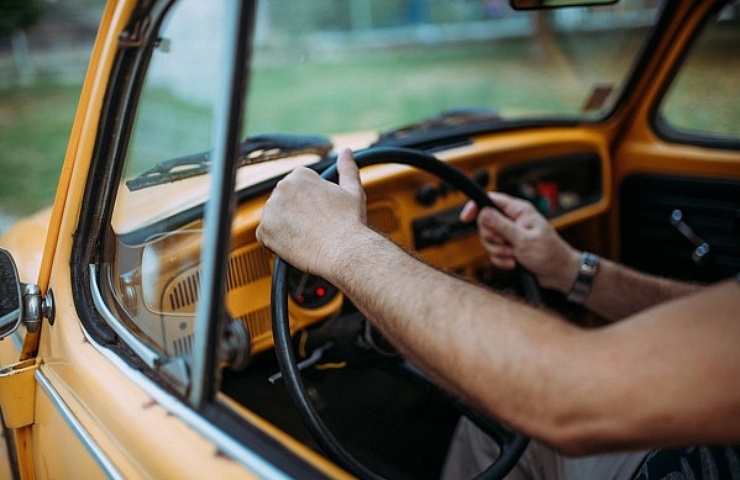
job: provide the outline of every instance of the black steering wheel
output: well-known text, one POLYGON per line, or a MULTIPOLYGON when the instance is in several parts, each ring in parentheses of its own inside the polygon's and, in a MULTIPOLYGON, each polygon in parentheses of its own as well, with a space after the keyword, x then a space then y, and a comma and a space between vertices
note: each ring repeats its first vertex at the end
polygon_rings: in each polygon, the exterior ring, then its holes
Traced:
MULTIPOLYGON (((272 324, 276 353, 286 387, 307 428, 320 446, 334 461, 356 476, 366 479, 382 479, 379 475, 369 469, 346 450, 328 429, 318 414, 304 386, 293 350, 290 331, 288 308, 288 264, 277 256, 274 264, 271 305, 272 313, 272 324)), ((391 147, 380 147, 361 151, 354 155, 359 168, 377 164, 392 163, 409 165, 433 174, 454 188, 463 192, 481 207, 488 206, 496 208, 486 193, 475 183, 458 170, 429 154, 416 150, 391 147)), ((501 451, 500 456, 475 479, 502 479, 514 466, 528 444, 528 438, 510 430, 491 420, 485 418, 462 406, 458 405, 461 410, 498 443, 501 451)), ((540 293, 536 281, 530 272, 519 267, 518 274, 525 296, 531 303, 540 303, 540 293)), ((336 164, 323 171, 322 177, 328 180, 337 181, 336 164)))

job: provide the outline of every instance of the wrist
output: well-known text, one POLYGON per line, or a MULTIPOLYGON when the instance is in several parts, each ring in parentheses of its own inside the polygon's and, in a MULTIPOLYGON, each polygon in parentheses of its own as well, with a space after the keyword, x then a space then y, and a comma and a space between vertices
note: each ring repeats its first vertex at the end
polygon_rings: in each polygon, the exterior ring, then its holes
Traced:
POLYGON ((552 263, 553 268, 537 276, 541 286, 567 295, 570 291, 577 277, 582 254, 583 253, 569 246, 560 254, 553 257, 561 259, 552 263))
POLYGON ((350 229, 346 230, 343 234, 338 236, 338 240, 329 247, 325 272, 322 276, 327 280, 333 283, 340 288, 344 276, 349 275, 351 277, 353 268, 357 263, 362 263, 367 257, 373 255, 372 251, 373 245, 379 239, 385 239, 384 237, 365 225, 359 225, 350 229))

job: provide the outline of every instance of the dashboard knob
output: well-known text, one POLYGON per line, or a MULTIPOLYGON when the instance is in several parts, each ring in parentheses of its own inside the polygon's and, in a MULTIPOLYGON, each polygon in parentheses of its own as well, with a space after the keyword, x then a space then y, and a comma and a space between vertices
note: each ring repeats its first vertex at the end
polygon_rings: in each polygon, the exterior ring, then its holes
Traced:
POLYGON ((415 197, 417 202, 422 205, 427 206, 432 206, 436 202, 437 198, 437 190, 434 186, 426 184, 422 186, 416 193, 415 197))
POLYGON ((484 169, 480 169, 473 174, 473 179, 476 184, 482 188, 485 188, 488 184, 490 180, 490 176, 488 171, 484 169))

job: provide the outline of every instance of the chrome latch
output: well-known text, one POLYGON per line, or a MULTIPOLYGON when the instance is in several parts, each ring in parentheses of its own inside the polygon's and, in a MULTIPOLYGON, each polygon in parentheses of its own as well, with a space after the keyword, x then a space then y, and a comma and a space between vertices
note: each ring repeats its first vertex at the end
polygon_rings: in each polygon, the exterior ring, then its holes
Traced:
POLYGON ((22 322, 29 333, 33 333, 37 332, 42 322, 43 318, 47 318, 52 326, 53 325, 55 316, 55 309, 53 297, 53 292, 50 288, 47 295, 43 296, 38 286, 33 284, 22 284, 23 292, 22 291, 23 303, 22 322))
POLYGON ((671 213, 670 222, 676 229, 680 233, 695 246, 695 248, 691 256, 693 262, 697 265, 702 265, 705 261, 711 249, 709 244, 696 234, 694 230, 683 220, 684 216, 682 210, 676 209, 671 213))
POLYGON ((15 262, 9 251, 0 247, 0 340, 12 334, 23 324, 29 333, 37 332, 44 317, 48 318, 53 325, 55 313, 53 294, 51 288, 46 296, 42 295, 40 288, 36 285, 21 282, 15 262))

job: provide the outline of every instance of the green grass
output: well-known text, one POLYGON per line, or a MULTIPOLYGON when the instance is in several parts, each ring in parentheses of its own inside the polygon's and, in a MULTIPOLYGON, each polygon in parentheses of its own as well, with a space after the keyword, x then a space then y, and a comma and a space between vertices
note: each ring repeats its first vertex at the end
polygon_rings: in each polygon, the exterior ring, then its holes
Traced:
POLYGON ((0 212, 14 216, 30 213, 50 204, 54 196, 81 89, 80 85, 62 85, 44 82, 30 87, 16 87, 0 91, 0 212))
MULTIPOLYGON (((354 53, 341 59, 302 63, 299 71, 279 65, 265 65, 257 70, 251 79, 252 95, 248 98, 249 115, 247 128, 250 134, 279 131, 310 133, 332 133, 355 129, 388 127, 414 121, 453 106, 467 107, 479 105, 482 98, 490 105, 504 104, 515 110, 519 104, 525 110, 535 103, 546 111, 562 111, 565 105, 579 106, 589 88, 610 74, 586 70, 588 50, 571 51, 568 45, 562 45, 567 62, 554 66, 530 48, 504 44, 493 61, 489 47, 439 48, 433 61, 414 54, 413 49, 400 49, 393 53, 354 53), (553 80, 559 71, 570 80, 543 88, 542 67, 549 67, 553 80), (448 78, 450 64, 457 74, 448 78)), ((32 86, 0 89, 0 214, 15 216, 26 214, 48 205, 53 198, 80 92, 80 85, 66 85, 45 81, 32 86)), ((723 57, 704 59, 701 65, 692 65, 691 74, 683 83, 681 100, 669 114, 685 121, 676 125, 688 129, 717 128, 722 132, 739 135, 740 115, 735 102, 723 101, 707 110, 707 98, 733 98, 737 77, 727 74, 740 68, 729 48, 723 57), (707 75, 717 80, 712 87, 715 91, 708 91, 699 77, 707 75), (711 113, 709 118, 699 115, 702 111, 711 113), (717 88, 727 93, 718 95, 717 88)), ((155 114, 142 115, 149 124, 144 125, 137 141, 142 150, 138 152, 148 165, 181 154, 202 151, 211 129, 202 123, 208 121, 209 112, 155 91, 149 102, 155 114), (145 150, 146 146, 160 147, 165 144, 177 146, 179 150, 145 150), (164 120, 174 118, 179 122, 163 130, 164 120), (198 135, 194 134, 192 125, 202 124, 198 135), (164 142, 162 133, 167 131, 172 138, 164 142)), ((626 60, 610 57, 599 65, 612 65, 626 60)))
POLYGON ((334 133, 346 131, 348 124, 357 129, 372 129, 384 124, 385 128, 417 121, 453 107, 502 106, 525 109, 536 104, 545 111, 562 112, 565 107, 579 107, 590 80, 581 76, 576 82, 552 83, 549 90, 541 88, 541 68, 552 72, 553 66, 546 60, 542 59, 527 45, 520 42, 499 42, 494 52, 491 44, 437 47, 432 55, 427 48, 421 55, 415 48, 399 49, 391 53, 355 55, 329 61, 306 62, 289 72, 284 66, 267 66, 257 69, 251 79, 252 94, 247 101, 250 110, 249 129, 253 132, 272 131, 281 128, 300 132, 308 126, 318 133, 334 133), (286 92, 301 92, 299 96, 294 95, 290 103, 280 102, 286 92))

